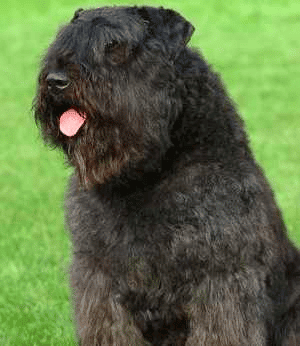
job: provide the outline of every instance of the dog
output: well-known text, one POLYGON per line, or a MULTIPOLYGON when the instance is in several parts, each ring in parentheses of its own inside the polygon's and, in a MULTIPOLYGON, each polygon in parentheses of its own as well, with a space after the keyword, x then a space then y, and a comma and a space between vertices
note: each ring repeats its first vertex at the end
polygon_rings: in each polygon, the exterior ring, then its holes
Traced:
POLYGON ((66 219, 73 241, 73 259, 70 271, 70 279, 73 292, 78 335, 81 345, 101 345, 128 346, 154 345, 249 346, 300 345, 300 279, 299 252, 287 237, 286 229, 272 191, 250 149, 243 123, 217 74, 198 51, 187 46, 194 29, 193 25, 173 10, 148 7, 105 7, 77 11, 70 23, 61 28, 44 56, 33 106, 36 121, 47 144, 63 151, 69 164, 75 168, 66 195, 66 219))

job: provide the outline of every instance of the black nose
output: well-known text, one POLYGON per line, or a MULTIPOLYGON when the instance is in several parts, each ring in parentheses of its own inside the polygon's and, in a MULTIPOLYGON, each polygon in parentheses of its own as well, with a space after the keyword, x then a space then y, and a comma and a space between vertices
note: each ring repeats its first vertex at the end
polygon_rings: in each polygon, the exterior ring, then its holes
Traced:
POLYGON ((48 88, 62 90, 68 87, 69 83, 69 79, 68 78, 64 72, 50 72, 46 78, 46 79, 48 83, 48 88))

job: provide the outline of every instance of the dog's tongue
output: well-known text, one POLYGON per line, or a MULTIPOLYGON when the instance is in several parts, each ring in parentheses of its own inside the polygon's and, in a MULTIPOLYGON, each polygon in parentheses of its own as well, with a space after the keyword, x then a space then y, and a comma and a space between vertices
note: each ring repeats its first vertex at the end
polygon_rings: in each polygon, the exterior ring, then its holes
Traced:
POLYGON ((60 131, 64 134, 69 137, 73 136, 77 133, 84 123, 86 118, 86 114, 80 114, 74 109, 69 109, 61 115, 59 122, 60 122, 60 131))

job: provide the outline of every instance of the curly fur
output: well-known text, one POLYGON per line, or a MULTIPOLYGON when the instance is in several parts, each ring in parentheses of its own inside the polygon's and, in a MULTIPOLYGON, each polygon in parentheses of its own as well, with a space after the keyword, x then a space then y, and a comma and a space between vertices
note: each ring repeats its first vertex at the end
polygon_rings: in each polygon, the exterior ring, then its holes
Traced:
POLYGON ((82 345, 156 345, 250 346, 300 345, 300 278, 299 253, 287 238, 285 227, 271 190, 253 156, 241 121, 219 78, 199 53, 186 46, 195 28, 175 11, 145 7, 112 7, 76 12, 71 22, 60 30, 43 61, 34 107, 36 120, 46 141, 64 151, 69 163, 75 167, 66 198, 67 223, 72 233, 74 253, 71 275, 79 337, 82 345), (88 115, 85 124, 75 136, 67 137, 59 131, 59 117, 70 107, 88 115), (47 79, 52 72, 57 77, 52 84, 47 79))

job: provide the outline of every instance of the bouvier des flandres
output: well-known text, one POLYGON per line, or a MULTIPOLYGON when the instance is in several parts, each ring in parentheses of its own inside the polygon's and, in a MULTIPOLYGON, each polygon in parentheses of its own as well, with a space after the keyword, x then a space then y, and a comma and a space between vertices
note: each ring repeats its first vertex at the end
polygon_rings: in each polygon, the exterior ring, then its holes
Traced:
POLYGON ((67 223, 72 233, 74 253, 71 275, 78 334, 82 345, 106 345, 123 346, 160 345, 247 346, 300 345, 300 276, 299 253, 287 238, 286 230, 272 192, 251 152, 242 122, 218 77, 199 53, 186 46, 195 28, 175 11, 148 7, 108 7, 84 11, 79 9, 69 24, 62 28, 44 58, 34 105, 35 117, 47 142, 63 150, 69 163, 75 168, 66 198, 67 223))

